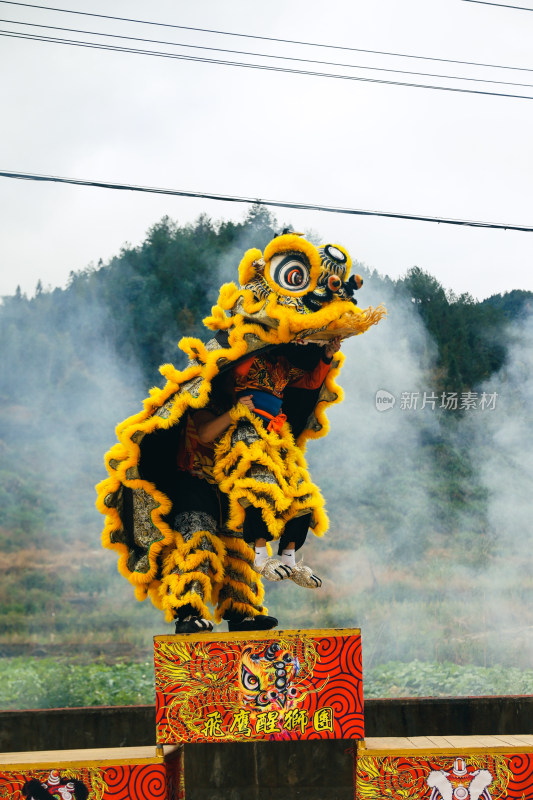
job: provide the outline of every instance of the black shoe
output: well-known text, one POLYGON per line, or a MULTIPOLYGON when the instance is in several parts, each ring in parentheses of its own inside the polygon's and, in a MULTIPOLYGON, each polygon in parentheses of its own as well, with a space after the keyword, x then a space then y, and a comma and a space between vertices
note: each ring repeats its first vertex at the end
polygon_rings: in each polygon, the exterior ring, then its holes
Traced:
POLYGON ((278 620, 275 618, 270 616, 259 614, 260 615, 243 617, 244 616, 234 616, 232 619, 228 620, 228 629, 230 632, 235 631, 245 631, 268 630, 275 628, 278 624, 278 620))
POLYGON ((201 617, 197 614, 192 614, 182 619, 177 619, 175 625, 175 634, 184 634, 208 632, 213 631, 213 624, 208 620, 201 617))

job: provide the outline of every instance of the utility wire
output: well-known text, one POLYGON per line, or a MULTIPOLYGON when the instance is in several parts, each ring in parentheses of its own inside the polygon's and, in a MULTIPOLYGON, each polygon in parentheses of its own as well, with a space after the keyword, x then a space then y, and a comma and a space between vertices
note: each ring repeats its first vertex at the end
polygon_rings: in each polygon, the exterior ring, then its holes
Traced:
POLYGON ((0 171, 0 177, 22 180, 57 183, 118 190, 122 190, 163 195, 205 199, 219 201, 251 204, 292 209, 318 211, 347 215, 368 216, 428 222, 459 226, 509 230, 533 233, 533 227, 510 224, 475 221, 398 213, 366 210, 284 201, 267 200, 247 197, 226 195, 123 184, 67 178, 54 176, 8 171, 0 171))
MULTIPOLYGON (((87 35, 154 44, 164 45, 236 55, 241 55, 287 61, 293 61, 324 66, 342 67, 352 69, 361 69, 373 71, 412 75, 420 77, 431 77, 462 81, 467 81, 533 88, 533 84, 504 81, 498 80, 420 72, 409 70, 400 70, 392 68, 375 67, 357 64, 351 64, 277 55, 250 51, 244 51, 221 48, 137 37, 56 26, 40 24, 0 18, 0 23, 6 23, 87 35)), ((38 33, 34 35, 40 36, 45 34, 38 33)))
POLYGON ((309 42, 233 32, 180 25, 175 24, 121 17, 47 6, 20 2, 13 0, 0 0, 0 3, 43 10, 49 10, 55 12, 73 14, 117 21, 129 22, 137 24, 157 26, 197 32, 259 40, 286 44, 290 44, 372 54, 433 61, 456 64, 523 71, 532 71, 528 68, 467 61, 406 54, 343 46, 324 43, 309 42))
POLYGON ((533 96, 490 91, 486 90, 421 84, 404 81, 397 81, 360 76, 318 72, 301 69, 223 60, 211 58, 148 50, 144 50, 113 45, 98 44, 71 39, 65 39, 0 30, 0 37, 13 38, 88 48, 107 51, 136 54, 194 62, 214 64, 290 74, 295 74, 335 79, 366 82, 376 84, 436 90, 459 93, 465 93, 486 96, 518 99, 533 100, 533 96))
POLYGON ((487 5, 504 8, 508 8, 512 9, 519 10, 533 11, 533 8, 529 7, 523 7, 517 6, 498 3, 489 2, 486 0, 465 0, 463 1, 487 5))

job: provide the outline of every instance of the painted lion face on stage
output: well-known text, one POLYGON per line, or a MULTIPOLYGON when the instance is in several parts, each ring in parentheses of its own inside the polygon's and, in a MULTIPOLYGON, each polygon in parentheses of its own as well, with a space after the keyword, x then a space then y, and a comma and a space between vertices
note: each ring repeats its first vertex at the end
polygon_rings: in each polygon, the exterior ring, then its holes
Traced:
POLYGON ((239 686, 242 707, 252 712, 259 713, 271 711, 276 711, 280 717, 297 702, 301 695, 300 690, 293 683, 300 670, 299 662, 295 655, 288 650, 281 647, 276 641, 256 652, 250 645, 244 649, 240 663, 239 686))
POLYGON ((230 342, 245 331, 249 336, 248 345, 252 344, 252 337, 256 337, 261 344, 284 344, 299 339, 323 341, 339 336, 343 338, 364 332, 384 315, 383 308, 360 310, 353 299, 353 293, 363 284, 360 275, 350 276, 351 260, 346 250, 338 244, 328 244, 317 247, 297 234, 289 233, 277 237, 268 244, 263 254, 258 248, 247 251, 239 267, 240 288, 232 283, 223 286, 212 316, 203 321, 212 330, 227 330, 230 342))
POLYGON ((26 782, 22 788, 22 795, 29 800, 86 800, 89 796, 89 790, 84 783, 71 777, 65 777, 60 774, 58 770, 53 769, 44 781, 33 778, 26 782))

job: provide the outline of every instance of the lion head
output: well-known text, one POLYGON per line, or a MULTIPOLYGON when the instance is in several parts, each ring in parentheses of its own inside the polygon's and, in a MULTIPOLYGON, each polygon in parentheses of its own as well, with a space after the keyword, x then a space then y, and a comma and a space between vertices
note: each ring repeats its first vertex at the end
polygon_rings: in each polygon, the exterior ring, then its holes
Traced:
POLYGON ((383 308, 361 310, 353 299, 354 292, 363 284, 360 275, 350 275, 352 263, 348 252, 338 244, 327 244, 317 247, 296 233, 287 233, 277 237, 268 244, 263 253, 257 249, 247 251, 239 266, 239 288, 233 283, 223 285, 217 304, 204 322, 211 330, 227 330, 231 342, 232 333, 243 332, 265 344, 275 345, 288 343, 297 339, 324 341, 339 336, 343 338, 361 333, 380 320, 385 312, 383 308))

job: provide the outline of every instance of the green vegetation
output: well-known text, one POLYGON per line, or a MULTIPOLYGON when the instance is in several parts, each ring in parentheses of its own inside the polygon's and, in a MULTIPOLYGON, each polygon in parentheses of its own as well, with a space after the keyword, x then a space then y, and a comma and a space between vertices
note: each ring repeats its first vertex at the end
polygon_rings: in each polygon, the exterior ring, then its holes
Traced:
MULTIPOLYGON (((30 661, 19 657, 0 659, 0 710, 97 706, 108 705, 132 705, 151 704, 155 702, 153 662, 102 664, 71 664, 49 658, 30 661)), ((384 697, 422 697, 477 696, 497 694, 533 694, 533 670, 521 671, 515 668, 505 670, 468 665, 460 666, 449 662, 433 663, 415 660, 409 663, 394 661, 365 670, 364 693, 366 699, 384 697)))
POLYGON ((111 705, 133 705, 150 704, 155 702, 153 662, 104 664, 72 664, 48 658, 31 661, 20 657, 0 659, 0 706, 1 710, 76 707, 111 705))
MULTIPOLYGON (((168 361, 182 367, 184 357, 177 344, 182 335, 206 335, 200 321, 208 313, 222 282, 234 279, 244 249, 262 246, 284 227, 262 208, 254 207, 242 223, 215 222, 203 216, 193 225, 180 226, 166 218, 152 227, 141 247, 126 246, 111 260, 72 274, 67 289, 44 290, 40 284, 31 299, 18 292, 0 305, 0 553, 0 707, 41 707, 61 705, 152 702, 151 636, 170 631, 157 610, 134 601, 132 588, 116 574, 116 557, 98 547, 102 519, 94 507, 94 484, 104 477, 103 454, 115 440, 114 424, 137 410, 150 385, 161 380, 156 367, 168 361)), ((531 555, 512 563, 496 542, 488 511, 490 499, 458 417, 433 416, 433 424, 416 430, 416 454, 403 439, 391 444, 376 476, 363 463, 339 486, 335 432, 320 451, 320 484, 335 515, 335 537, 308 546, 309 560, 321 568, 325 581, 319 597, 292 586, 268 587, 269 601, 284 627, 363 626, 367 696, 384 694, 489 693, 532 690, 530 673, 513 673, 513 666, 527 670, 532 656, 522 632, 533 628, 531 555), (499 583, 498 614, 487 613, 496 575, 499 583)), ((441 391, 472 391, 507 365, 508 324, 524 317, 533 295, 519 290, 478 303, 467 295, 455 296, 417 266, 396 282, 356 266, 376 295, 415 311, 427 334, 423 345, 412 343, 412 358, 427 364, 427 387, 441 391)))
POLYGON ((533 670, 522 671, 512 668, 505 670, 468 665, 462 666, 447 662, 441 663, 429 663, 416 660, 410 663, 394 662, 383 664, 365 671, 364 693, 366 698, 391 697, 433 697, 523 694, 533 694, 533 670))

